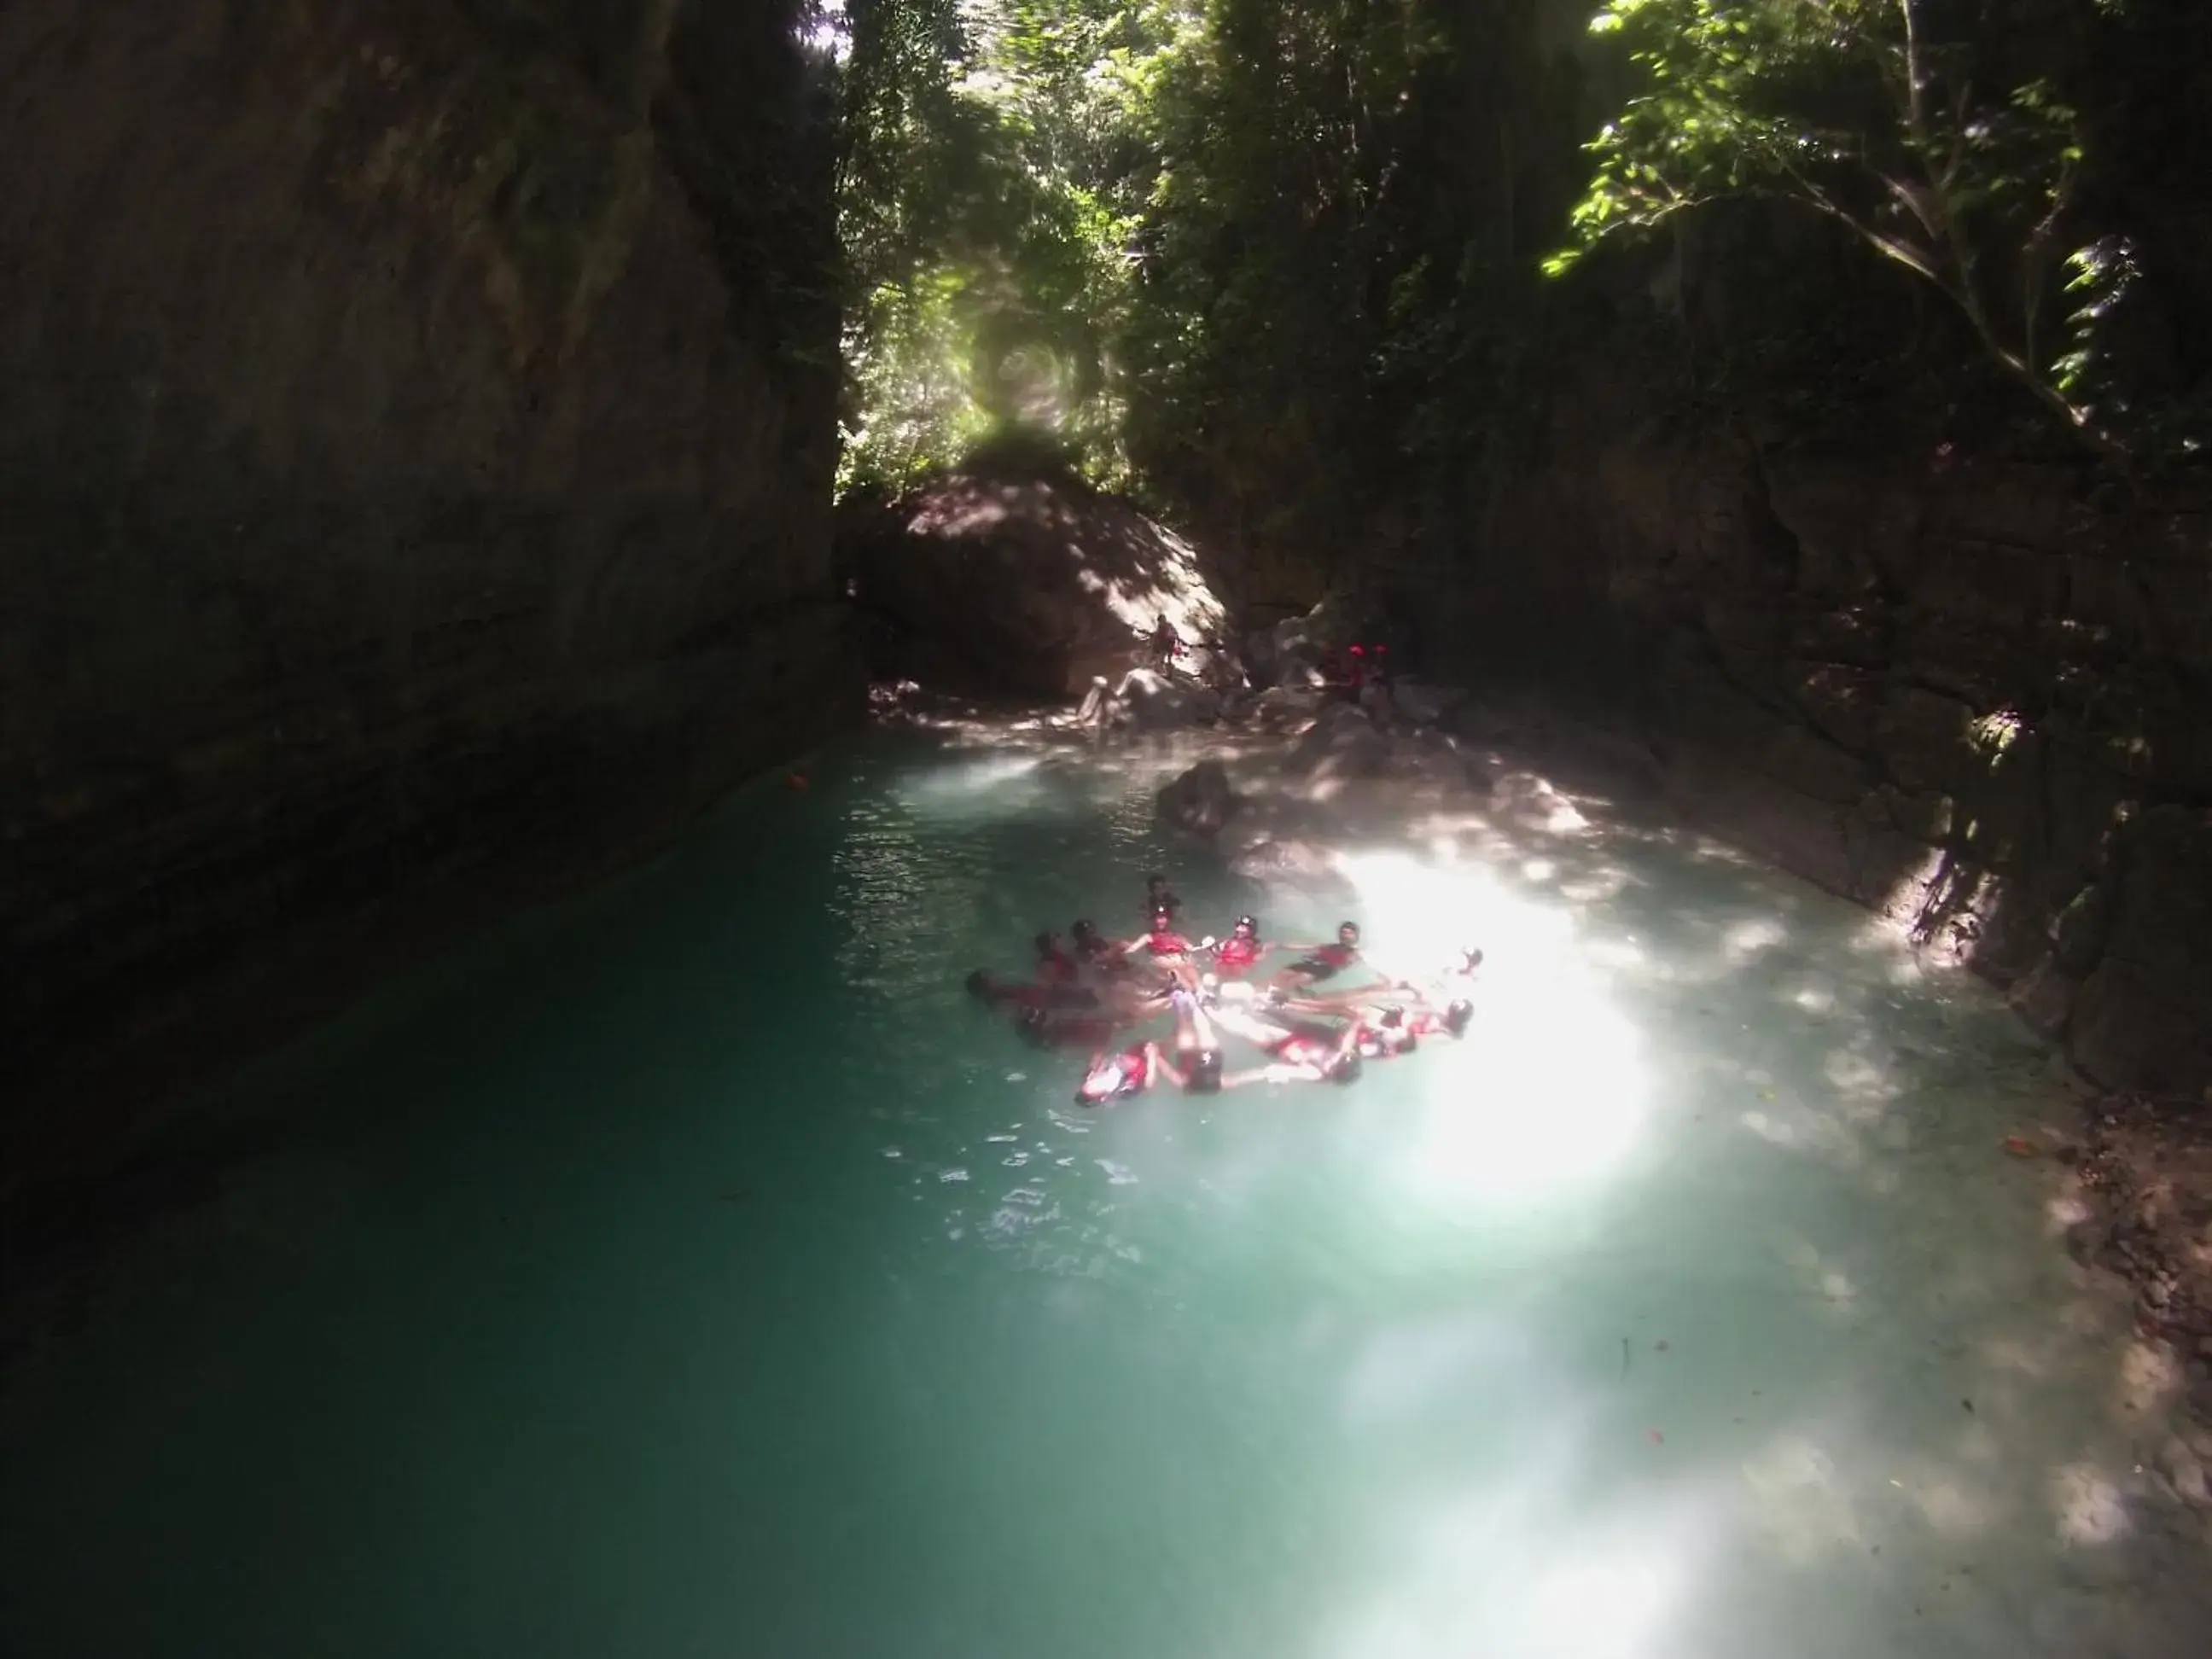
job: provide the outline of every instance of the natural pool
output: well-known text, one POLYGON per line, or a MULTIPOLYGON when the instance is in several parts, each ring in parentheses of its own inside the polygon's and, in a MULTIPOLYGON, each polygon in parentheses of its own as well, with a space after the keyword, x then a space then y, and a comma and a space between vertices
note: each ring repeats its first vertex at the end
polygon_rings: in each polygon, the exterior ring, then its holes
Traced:
POLYGON ((204 1117, 231 1148, 204 1199, 162 1213, 60 1289, 21 1285, 0 1419, 0 1649, 21 1656, 853 1656, 854 1659, 1428 1659, 2202 1655, 2211 1600, 2202 1538, 2145 1474, 2162 1396, 2156 1364, 2056 1246, 2046 1170, 2002 1156, 2002 1137, 2063 1110, 2063 1086, 1984 988, 1917 968, 1859 912, 1680 835, 1632 833, 1564 814, 1553 834, 1425 821, 1345 842, 1371 951, 1423 966, 1462 936, 1490 953, 1477 1026, 1358 1082, 1075 1109, 1075 1058, 1026 1048, 962 992, 970 966, 1019 967, 1030 932, 1085 913, 1135 929, 1143 872, 1169 867, 1203 927, 1256 908, 1273 933, 1316 936, 1346 902, 1260 890, 1206 866, 1155 829, 1149 790, 1182 758, 938 749, 882 737, 827 756, 805 793, 750 790, 654 866, 583 902, 530 915, 401 982, 224 1088, 204 1117))

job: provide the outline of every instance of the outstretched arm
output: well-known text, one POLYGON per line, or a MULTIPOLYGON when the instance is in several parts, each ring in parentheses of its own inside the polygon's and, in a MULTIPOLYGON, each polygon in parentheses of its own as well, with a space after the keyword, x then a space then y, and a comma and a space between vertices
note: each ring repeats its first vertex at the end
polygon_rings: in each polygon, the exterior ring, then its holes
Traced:
POLYGON ((1157 1042, 1148 1042, 1146 1049, 1149 1068, 1153 1074, 1164 1079, 1180 1089, 1188 1091, 1189 1076, 1175 1065, 1157 1042))

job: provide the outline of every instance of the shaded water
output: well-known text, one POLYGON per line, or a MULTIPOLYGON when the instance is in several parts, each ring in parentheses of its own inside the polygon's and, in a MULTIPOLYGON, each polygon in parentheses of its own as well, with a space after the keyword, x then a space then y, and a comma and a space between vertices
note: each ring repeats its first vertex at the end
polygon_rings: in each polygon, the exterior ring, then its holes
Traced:
POLYGON ((2002 1157, 1999 1138, 2059 1108, 2045 1064, 1983 988, 1917 971, 1850 908, 1693 843, 1574 828, 1514 841, 1470 820, 1353 848, 1359 911, 1376 955, 1421 966, 1465 935, 1491 952, 1479 1024, 1358 1083, 1074 1109, 1073 1060, 1024 1048, 961 993, 969 966, 1018 967, 1034 927, 1084 914, 1133 925, 1143 870, 1167 864, 1205 927, 1256 905, 1274 933, 1315 935, 1337 912, 1182 863, 1153 831, 1146 775, 1009 753, 945 755, 879 739, 825 761, 806 796, 753 791, 653 867, 583 903, 532 916, 398 985, 222 1092, 239 1147, 213 1194, 118 1247, 14 1356, 0 1395, 0 1647, 18 1655, 798 1655, 902 1659, 1504 1656, 2174 1655, 2203 1651, 2203 1549, 2142 1473, 2162 1379, 2053 1243, 2045 1171, 2002 1157))

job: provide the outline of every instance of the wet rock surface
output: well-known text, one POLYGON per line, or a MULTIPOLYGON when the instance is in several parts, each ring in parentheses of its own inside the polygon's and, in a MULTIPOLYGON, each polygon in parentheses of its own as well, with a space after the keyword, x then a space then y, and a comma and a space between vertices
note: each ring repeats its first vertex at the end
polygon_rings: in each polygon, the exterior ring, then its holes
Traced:
POLYGON ((1176 829, 1208 837, 1218 833, 1243 802, 1231 786, 1225 766, 1216 759, 1200 763, 1161 788, 1158 798, 1161 817, 1176 829))
POLYGON ((637 28, 587 8, 406 7, 119 8, 28 0, 0 15, 9 188, 0 195, 0 931, 9 964, 0 991, 0 1171, 110 1147, 149 1098, 255 1046, 463 927, 634 854, 743 778, 860 714, 863 684, 830 563, 836 308, 798 299, 836 251, 826 203, 832 152, 780 8, 684 9, 637 65, 609 48, 637 28), (660 87, 650 123, 631 101, 632 69, 660 87))
POLYGON ((1774 454, 1687 440, 1674 447, 1645 435, 1597 437, 1519 486, 1454 593, 1431 595, 1427 608, 1458 617, 1464 654, 1481 684, 1528 684, 1643 741, 1660 760, 1674 806, 1724 839, 1909 925, 1925 946, 2011 989, 2025 1017, 2106 1085, 2195 1095, 2212 1079, 2212 483, 2169 479, 2130 500, 2096 495, 2087 474, 2063 467, 1774 454))
MULTIPOLYGON (((2201 1103, 2130 1095, 2108 1097, 2090 1109, 2080 1146, 2065 1149, 2091 1213, 2069 1229, 2067 1246, 2078 1261, 2110 1269, 2129 1282, 2136 1297, 2138 1329, 2169 1352, 2197 1419, 2212 1425, 2212 1117, 2201 1103)), ((2212 1450, 2211 1443, 2196 1454, 2184 1448, 2166 1473, 2178 1492, 2200 1507, 2208 1504, 2201 1453, 2212 1450)))
POLYGON ((979 471, 949 476, 890 504, 853 503, 839 508, 839 557, 871 626, 872 667, 879 673, 911 676, 935 687, 1029 696, 1080 698, 1101 678, 1117 691, 1138 724, 1158 727, 1196 718, 1174 678, 1151 673, 1144 640, 1164 618, 1186 646, 1195 646, 1220 629, 1224 617, 1197 549, 1122 499, 1091 489, 1079 480, 979 471))

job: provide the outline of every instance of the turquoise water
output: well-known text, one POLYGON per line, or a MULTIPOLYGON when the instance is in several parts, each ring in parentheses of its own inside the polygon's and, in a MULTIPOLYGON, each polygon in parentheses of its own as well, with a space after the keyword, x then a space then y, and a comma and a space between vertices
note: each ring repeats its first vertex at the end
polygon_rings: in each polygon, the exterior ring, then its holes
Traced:
POLYGON ((1421 963, 1470 933, 1491 951, 1477 1028, 1340 1089, 1290 1088, 1079 1111, 1073 1058, 1026 1048, 962 994, 969 967, 1018 968, 1033 929, 1081 914, 1134 925, 1144 871, 1170 868, 1203 927, 1255 907, 1279 935, 1328 926, 1346 902, 1250 888, 1160 839, 1147 793, 1172 755, 1119 763, 874 740, 825 757, 807 794, 750 791, 658 864, 583 902, 532 915, 398 985, 227 1087, 210 1115, 234 1143, 215 1188, 125 1241, 48 1302, 0 1387, 0 1647, 13 1655, 1092 1656, 1936 1656, 2201 1653, 2203 1549, 2139 1466, 2167 1387, 2058 1248, 2050 1171, 2002 1158, 1997 1139, 2062 1109, 2044 1063, 1984 990, 1914 968, 1852 910, 1694 843, 1577 824, 1513 836, 1468 817, 1347 842, 1372 951, 1421 963))

